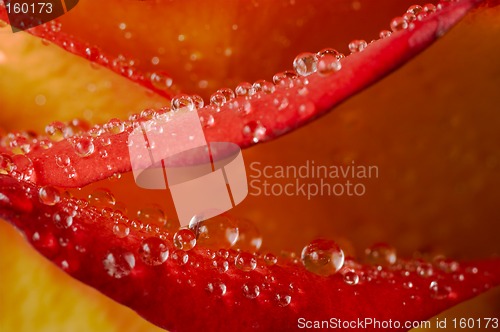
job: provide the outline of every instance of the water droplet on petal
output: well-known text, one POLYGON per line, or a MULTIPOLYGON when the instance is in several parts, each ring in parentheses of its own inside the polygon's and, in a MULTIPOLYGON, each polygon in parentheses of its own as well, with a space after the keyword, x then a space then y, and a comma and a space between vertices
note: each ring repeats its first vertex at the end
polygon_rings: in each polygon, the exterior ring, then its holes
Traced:
POLYGON ((195 103, 194 102, 190 96, 185 94, 181 94, 174 97, 171 102, 171 109, 173 112, 182 111, 193 111, 195 107, 195 103))
POLYGON ((130 232, 130 229, 125 223, 119 222, 117 224, 113 225, 113 232, 116 236, 120 238, 124 238, 128 236, 130 232))
POLYGON ((441 271, 448 273, 452 273, 458 271, 458 270, 460 266, 458 262, 453 260, 453 259, 446 258, 441 256, 442 257, 437 257, 433 260, 441 271))
POLYGON ((173 239, 175 248, 185 251, 188 251, 194 248, 196 244, 197 240, 196 239, 196 235, 189 229, 181 229, 175 233, 173 239))
POLYGON ((429 289, 431 293, 431 297, 432 297, 436 299, 444 299, 449 297, 452 292, 451 287, 443 284, 441 281, 432 281, 430 284, 429 289))
POLYGON ((287 88, 291 88, 294 84, 294 80, 297 79, 297 75, 295 72, 289 71, 286 71, 275 74, 273 77, 273 81, 275 85, 287 88))
POLYGON ((359 276, 355 271, 349 270, 343 274, 344 282, 349 285, 357 285, 359 282, 359 276))
POLYGON ((416 15, 420 13, 423 9, 422 6, 418 5, 413 5, 408 8, 407 13, 412 13, 410 14, 416 15))
POLYGON ((256 81, 252 86, 255 92, 262 92, 268 94, 272 93, 275 91, 275 87, 273 83, 263 80, 258 80, 260 81, 256 81))
POLYGON ((354 40, 350 42, 348 46, 350 51, 353 53, 362 52, 368 45, 366 41, 364 40, 354 40))
POLYGON ((323 56, 330 55, 334 56, 337 60, 339 60, 345 57, 345 55, 332 48, 326 48, 324 49, 323 49, 317 53, 318 58, 320 58, 323 56))
POLYGON ((124 250, 125 249, 117 248, 109 251, 106 255, 103 260, 103 264, 104 268, 108 275, 117 279, 120 279, 129 275, 135 266, 135 258, 133 254, 124 250))
POLYGON ((229 268, 229 263, 225 258, 221 257, 216 257, 213 261, 212 263, 215 268, 221 273, 225 273, 229 268))
POLYGON ((234 249, 239 249, 243 251, 252 252, 257 252, 260 248, 262 244, 262 236, 254 223, 248 220, 244 219, 237 219, 236 223, 239 233, 236 241, 233 246, 234 249))
POLYGON ((247 82, 242 82, 244 83, 240 83, 235 89, 235 92, 237 96, 251 96, 255 94, 256 92, 252 84, 247 82))
POLYGON ((333 55, 329 54, 325 54, 320 57, 318 61, 317 69, 318 73, 324 76, 339 71, 341 68, 341 64, 339 60, 333 55))
POLYGON ((318 239, 313 241, 302 250, 301 258, 303 263, 307 270, 318 275, 329 276, 339 271, 342 267, 344 263, 344 254, 342 250, 334 241, 321 239, 318 239))
POLYGON ((433 275, 434 273, 433 267, 432 264, 424 262, 421 262, 417 267, 417 269, 416 270, 418 275, 424 277, 429 277, 433 275))
POLYGON ((65 212, 61 211, 62 212, 56 212, 53 216, 54 225, 58 228, 70 228, 73 223, 73 216, 65 212))
POLYGON ((163 264, 167 260, 169 255, 169 251, 167 246, 165 242, 157 237, 151 237, 144 240, 141 244, 139 251, 139 256, 143 262, 149 265, 155 266, 163 264))
POLYGON ((146 207, 141 209, 137 212, 137 216, 138 220, 144 224, 151 224, 157 226, 165 226, 167 223, 167 218, 163 210, 158 207, 154 206, 150 207, 146 207))
POLYGON ((435 5, 433 4, 427 4, 423 6, 423 12, 428 13, 428 14, 436 12, 437 9, 435 5))
POLYGON ((417 20, 417 19, 416 15, 410 13, 406 13, 402 16, 403 18, 406 22, 410 23, 416 20, 417 20))
POLYGON ((50 186, 46 186, 39 189, 39 198, 42 203, 46 205, 52 206, 60 202, 61 198, 59 190, 55 188, 50 186))
POLYGON ((235 220, 224 215, 220 215, 213 218, 199 222, 191 228, 197 236, 197 244, 207 248, 217 249, 218 248, 223 248, 227 249, 232 247, 238 239, 239 231, 235 220))
POLYGON ((247 272, 251 271, 255 269, 257 265, 257 260, 255 256, 255 255, 246 252, 242 252, 237 255, 235 262, 236 267, 242 271, 247 272))
POLYGON ((289 305, 291 302, 291 296, 287 294, 277 293, 274 298, 275 302, 281 307, 285 307, 289 305))
POLYGON ((306 52, 300 54, 294 59, 293 66, 297 74, 301 76, 306 76, 310 75, 316 71, 317 69, 317 55, 312 53, 306 52))
POLYGON ((121 121, 118 119, 111 119, 105 126, 105 127, 108 131, 109 132, 113 134, 117 134, 122 133, 125 129, 125 124, 121 121))
POLYGON ((392 31, 386 30, 382 30, 381 32, 380 30, 379 37, 380 39, 384 39, 390 37, 392 33, 390 32, 392 31))
POLYGON ((266 137, 266 128, 260 124, 261 123, 256 121, 252 121, 248 123, 243 127, 243 135, 246 137, 252 137, 252 141, 253 143, 257 143, 266 137))
POLYGON ((217 281, 215 282, 211 282, 207 284, 206 291, 216 296, 224 296, 226 293, 227 289, 226 285, 222 282, 221 281, 217 281))
POLYGON ((202 97, 198 95, 191 95, 191 98, 194 104, 195 109, 200 109, 204 107, 204 101, 202 97))
POLYGON ((235 93, 229 88, 224 88, 217 90, 217 94, 218 93, 222 94, 225 98, 225 102, 229 102, 231 100, 235 98, 235 93))
POLYGON ((166 90, 172 87, 173 81, 171 77, 164 73, 160 72, 156 72, 151 74, 150 78, 152 85, 156 88, 160 90, 166 90))
POLYGON ((413 288, 413 283, 410 281, 405 281, 404 283, 403 281, 403 286, 405 289, 409 289, 413 288))
POLYGON ((9 155, 5 154, 0 154, 0 174, 8 174, 12 172, 15 168, 15 164, 14 164, 12 159, 9 155))
POLYGON ((64 133, 66 126, 61 122, 53 122, 45 127, 45 132, 48 136, 50 140, 54 142, 58 142, 64 139, 64 133))
POLYGON ((391 21, 390 26, 393 32, 395 32, 407 29, 408 27, 408 22, 402 17, 396 17, 391 21))
POLYGON ((275 255, 271 253, 267 253, 264 257, 264 261, 266 264, 267 265, 271 266, 276 264, 278 260, 276 256, 275 255))
POLYGON ((215 92, 215 93, 211 95, 210 100, 211 105, 216 106, 214 107, 219 107, 223 106, 226 102, 227 101, 225 96, 221 93, 219 92, 215 92))
POLYGON ((76 154, 81 157, 87 157, 91 155, 94 151, 94 145, 91 137, 82 137, 76 139, 73 144, 76 154))
POLYGON ((114 206, 116 202, 115 198, 111 192, 109 190, 105 189, 97 189, 88 196, 88 198, 89 204, 100 209, 114 206))
POLYGON ((245 283, 242 288, 244 296, 250 299, 254 299, 258 297, 260 294, 260 290, 259 286, 253 283, 245 283))
POLYGON ((187 264, 189 260, 189 255, 187 252, 180 250, 176 250, 172 253, 171 257, 171 261, 172 260, 177 263, 177 264, 182 266, 183 265, 187 264))
POLYGON ((397 257, 395 248, 384 243, 379 243, 370 247, 365 250, 365 254, 368 262, 373 265, 378 266, 387 266, 392 265, 396 263, 397 257))

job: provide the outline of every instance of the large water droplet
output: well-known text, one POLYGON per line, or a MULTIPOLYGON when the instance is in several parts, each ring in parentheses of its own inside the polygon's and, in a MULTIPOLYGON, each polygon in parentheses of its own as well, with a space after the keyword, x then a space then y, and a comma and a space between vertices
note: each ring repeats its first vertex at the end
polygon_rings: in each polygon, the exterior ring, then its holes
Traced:
POLYGON ((373 265, 380 266, 388 266, 396 263, 397 257, 395 248, 387 244, 383 243, 379 243, 370 247, 365 250, 365 254, 368 262, 373 265))
POLYGON ((173 239, 175 248, 185 251, 188 251, 194 248, 197 242, 195 233, 189 229, 181 229, 175 233, 173 239))
POLYGON ((39 189, 39 198, 42 203, 46 205, 52 206, 60 202, 61 198, 59 190, 55 188, 50 186, 46 186, 39 189))
POLYGON ((293 66, 297 74, 301 76, 307 76, 313 74, 317 69, 317 62, 318 60, 316 54, 305 52, 300 54, 294 59, 293 66))
POLYGON ((144 240, 141 244, 139 251, 139 256, 142 260, 144 262, 149 265, 155 266, 163 264, 167 260, 169 255, 169 251, 167 246, 165 242, 158 238, 154 237, 151 237, 144 240))
POLYGON ((344 254, 340 247, 334 241, 322 239, 318 239, 313 241, 302 250, 301 258, 303 263, 307 270, 318 275, 329 276, 339 271, 342 267, 344 263, 344 254))
POLYGON ((106 255, 103 260, 103 264, 104 268, 108 275, 115 278, 120 279, 129 275, 135 266, 135 258, 133 254, 124 250, 120 248, 116 248, 109 251, 106 255))
POLYGON ((257 261, 256 256, 252 254, 247 252, 241 252, 236 256, 235 263, 236 267, 242 271, 247 272, 251 271, 255 269, 257 265, 257 261))

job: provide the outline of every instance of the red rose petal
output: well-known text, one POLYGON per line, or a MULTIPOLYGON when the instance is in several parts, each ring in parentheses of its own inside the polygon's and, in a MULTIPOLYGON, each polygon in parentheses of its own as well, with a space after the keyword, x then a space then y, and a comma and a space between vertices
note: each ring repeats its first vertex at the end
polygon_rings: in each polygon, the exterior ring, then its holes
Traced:
MULTIPOLYGON (((154 324, 173 331, 190 331, 203 329, 225 331, 261 329, 295 330, 301 316, 309 321, 334 318, 347 321, 369 318, 382 322, 422 321, 449 307, 500 283, 500 265, 498 260, 450 265, 450 269, 420 261, 401 261, 394 265, 378 269, 372 266, 358 264, 351 260, 347 263, 360 278, 359 283, 349 284, 341 272, 325 278, 309 272, 301 265, 282 258, 277 265, 268 266, 262 257, 258 255, 256 268, 248 272, 236 267, 235 260, 236 252, 230 250, 228 259, 229 269, 222 273, 213 266, 218 254, 199 247, 187 252, 175 251, 170 236, 165 236, 164 245, 169 251, 169 259, 163 257, 152 264, 149 256, 142 260, 141 242, 158 235, 130 228, 130 234, 122 239, 113 234, 114 223, 111 216, 105 217, 96 209, 85 205, 84 201, 63 198, 54 205, 41 203, 38 194, 40 188, 2 175, 0 179, 0 216, 10 221, 23 232, 32 245, 46 257, 63 268, 67 273, 136 311, 154 324), (66 238, 64 247, 59 244, 59 238, 66 238)), ((409 330, 392 325, 388 330, 409 330)), ((125 218, 121 221, 126 224, 131 222, 125 218)), ((367 330, 376 330, 371 325, 367 330)))
MULTIPOLYGON (((330 110, 336 105, 387 75, 427 47, 456 23, 472 8, 477 4, 477 0, 465 0, 457 3, 452 3, 421 21, 415 21, 413 28, 394 33, 391 37, 379 40, 369 45, 364 51, 352 54, 342 60, 342 69, 338 72, 325 76, 315 73, 305 78, 294 79, 292 87, 276 86, 274 92, 268 94, 261 92, 249 97, 238 97, 222 105, 219 111, 211 104, 198 111, 205 126, 205 133, 208 141, 228 141, 236 143, 243 147, 278 137, 314 119, 330 110)), ((126 144, 131 125, 127 123, 129 129, 117 134, 105 134, 94 140, 94 153, 84 157, 79 157, 69 140, 55 143, 50 150, 34 149, 28 155, 34 165, 37 183, 69 187, 81 186, 110 176, 118 172, 130 171, 130 163, 126 144), (68 177, 68 169, 57 164, 56 156, 63 156, 70 159, 73 176, 68 177), (99 152, 105 149, 110 163, 102 159, 99 152), (106 142, 111 148, 106 148, 102 142, 106 142)))

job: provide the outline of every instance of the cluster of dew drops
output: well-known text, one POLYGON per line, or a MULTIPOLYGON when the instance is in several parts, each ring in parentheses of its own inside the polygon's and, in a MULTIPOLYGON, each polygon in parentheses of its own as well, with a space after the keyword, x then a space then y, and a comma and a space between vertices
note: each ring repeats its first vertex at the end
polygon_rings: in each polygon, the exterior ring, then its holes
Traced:
MULTIPOLYGON (((36 148, 48 149, 56 142, 66 139, 70 140, 78 157, 88 157, 97 151, 104 160, 109 156, 107 148, 111 143, 109 135, 118 134, 133 127, 133 122, 152 119, 167 113, 173 114, 179 111, 188 111, 205 108, 199 119, 206 128, 214 126, 216 122, 214 114, 220 112, 224 105, 244 116, 252 112, 252 105, 248 99, 260 97, 267 94, 271 94, 280 89, 299 87, 298 94, 307 95, 308 76, 315 73, 325 76, 330 75, 341 70, 344 54, 332 48, 327 48, 315 53, 303 52, 293 60, 293 70, 281 72, 274 75, 272 81, 260 80, 253 83, 245 82, 239 84, 235 89, 223 88, 212 94, 208 104, 198 95, 179 94, 172 98, 170 106, 156 110, 148 109, 129 117, 129 121, 113 119, 103 126, 90 127, 84 120, 74 120, 68 123, 55 122, 48 125, 45 130, 46 136, 37 136, 26 131, 1 137, 0 144, 11 148, 17 154, 26 154, 36 148)), ((415 21, 423 19, 446 6, 452 1, 442 1, 437 6, 432 4, 410 6, 402 16, 394 18, 390 24, 391 31, 385 29, 379 33, 379 39, 389 38, 392 33, 407 29, 413 29, 415 21)), ((134 62, 121 55, 112 60, 107 59, 96 47, 86 47, 83 52, 96 69, 95 63, 109 63, 131 78, 139 74, 133 69, 134 62)), ((267 128, 259 121, 252 120, 242 126, 242 135, 255 143, 267 138, 267 128)), ((167 90, 172 88, 173 84, 172 78, 162 72, 154 72, 147 75, 152 85, 159 90, 167 90)), ((71 156, 57 156, 56 164, 63 168, 69 179, 77 177, 77 173, 72 165, 71 156)), ((351 54, 362 52, 371 45, 364 40, 354 40, 347 45, 351 54)), ((273 99, 273 104, 278 111, 286 110, 291 103, 285 94, 273 99)), ((49 31, 56 33, 61 30, 61 24, 55 20, 46 24, 49 31)), ((313 112, 315 107, 312 103, 306 103, 298 108, 300 112, 308 114, 313 112)), ((64 41, 62 46, 71 51, 76 47, 71 41, 64 41)), ((112 167, 111 160, 107 166, 111 171, 112 167)), ((48 44, 47 40, 42 40, 44 44, 48 44)))
MULTIPOLYGON (((142 242, 135 253, 124 249, 110 249, 102 261, 104 269, 109 276, 119 279, 129 276, 136 265, 136 259, 140 259, 145 265, 158 266, 170 260, 173 265, 199 267, 200 263, 196 259, 191 263, 194 248, 199 248, 194 255, 204 254, 208 264, 220 274, 229 273, 232 268, 242 272, 263 271, 266 267, 271 269, 266 273, 264 282, 256 283, 247 278, 241 286, 241 290, 232 290, 220 279, 208 282, 204 287, 209 294, 220 297, 231 291, 240 291, 247 298, 256 300, 263 291, 272 290, 276 277, 272 275, 272 266, 279 264, 294 264, 303 267, 310 272, 323 277, 338 276, 346 285, 353 286, 353 294, 358 295, 355 286, 359 284, 382 279, 395 283, 394 275, 398 274, 403 277, 418 276, 425 279, 430 296, 436 299, 445 299, 453 296, 453 289, 438 275, 443 272, 452 275, 455 280, 463 281, 467 274, 478 274, 478 269, 474 267, 462 269, 457 261, 436 255, 432 260, 419 259, 406 261, 398 258, 394 248, 384 243, 375 244, 365 250, 363 260, 367 265, 363 266, 350 257, 346 257, 343 250, 334 240, 316 239, 304 247, 300 256, 290 252, 284 252, 280 255, 260 252, 262 237, 256 226, 251 222, 224 215, 186 227, 180 228, 169 222, 165 213, 158 207, 150 207, 139 210, 134 218, 126 217, 121 207, 110 192, 102 188, 90 193, 87 200, 81 201, 77 204, 95 209, 102 215, 113 220, 110 224, 116 237, 125 238, 130 235, 132 230, 141 234, 142 242)), ((43 204, 51 206, 61 203, 66 196, 54 187, 41 187, 39 191, 39 199, 43 204)), ((286 289, 281 288, 273 297, 277 305, 284 307, 290 304, 298 287, 291 283, 286 289)), ((63 216, 56 213, 52 218, 58 228, 70 228, 75 214, 63 216)), ((414 279, 409 278, 399 286, 411 293, 409 299, 418 299, 419 286, 414 285, 414 279)), ((179 284, 184 282, 194 287, 196 282, 186 276, 187 280, 178 279, 179 284)), ((67 270, 69 262, 62 261, 61 266, 67 270)), ((41 240, 36 232, 33 241, 41 240)))
MULTIPOLYGON (((221 217, 211 221, 199 223, 196 228, 173 229, 164 212, 158 207, 140 209, 134 219, 124 216, 125 207, 120 206, 109 191, 100 189, 89 195, 87 200, 77 200, 78 206, 98 209, 101 215, 112 220, 112 231, 117 237, 126 238, 132 229, 144 232, 151 236, 145 236, 137 253, 117 250, 111 250, 103 260, 103 267, 110 276, 118 279, 128 276, 136 265, 136 255, 146 264, 156 266, 165 263, 169 258, 181 266, 189 263, 189 252, 197 245, 207 248, 213 267, 221 273, 227 272, 232 266, 245 272, 256 270, 260 261, 266 266, 272 266, 278 263, 278 257, 271 253, 258 253, 262 242, 260 234, 254 225, 249 222, 243 227, 230 217, 221 217), (171 240, 175 248, 168 248, 167 239, 171 240)), ((375 267, 367 272, 351 259, 345 258, 343 250, 333 241, 318 239, 305 246, 299 258, 295 253, 283 254, 287 261, 302 265, 310 272, 323 276, 340 275, 346 284, 353 285, 398 271, 408 277, 411 271, 429 279, 429 290, 434 298, 441 299, 449 297, 453 289, 437 280, 431 280, 436 268, 451 273, 460 270, 457 262, 440 257, 434 260, 434 264, 423 260, 407 262, 397 260, 395 249, 385 244, 378 244, 365 250, 365 259, 375 267)), ((67 124, 55 122, 46 127, 46 136, 40 137, 28 132, 7 135, 1 138, 0 144, 11 149, 15 155, 0 154, 0 174, 7 174, 23 181, 31 181, 34 172, 32 161, 25 155, 35 149, 48 149, 56 142, 66 139, 71 141, 78 157, 88 157, 98 150, 101 158, 108 158, 106 147, 111 144, 109 135, 123 133, 131 124, 113 118, 103 126, 90 127, 84 120, 74 120, 67 124), (101 147, 96 150, 95 143, 101 147)), ((252 84, 247 82, 239 84, 234 90, 227 88, 217 90, 210 98, 210 104, 205 106, 201 96, 181 94, 173 98, 169 109, 162 112, 200 109, 207 106, 217 113, 224 104, 231 103, 246 115, 252 110, 250 104, 243 101, 249 97, 270 94, 281 88, 289 88, 298 84, 307 85, 306 77, 314 73, 329 75, 341 70, 341 60, 346 56, 334 49, 324 49, 317 53, 300 53, 293 62, 294 71, 286 71, 274 75, 272 83, 262 80, 252 84)), ((445 6, 449 0, 436 5, 411 6, 403 16, 394 18, 390 25, 392 31, 384 30, 378 35, 381 39, 389 37, 394 32, 412 28, 414 21, 422 19, 445 6)), ((68 193, 62 193, 55 187, 41 187, 38 193, 41 203, 50 206, 61 204, 65 198, 72 199, 68 193)), ((260 123, 252 122, 244 126, 243 135, 252 137, 255 143, 265 137, 266 130, 260 123)), ((71 228, 77 212, 77 207, 69 214, 55 213, 52 218, 57 228, 71 228)), ((246 298, 255 299, 269 285, 244 283, 241 290, 246 298)), ((57 155, 56 164, 65 170, 69 179, 77 176, 70 157, 65 155, 57 155)), ((152 73, 150 82, 157 88, 170 88, 173 80, 159 73, 152 73)), ((223 297, 228 290, 222 281, 214 281, 206 285, 207 292, 223 297)), ((282 307, 291 304, 293 284, 289 291, 275 294, 276 303, 282 307)), ((355 40, 348 44, 351 53, 363 52, 369 45, 365 40, 355 40)), ((130 117, 131 121, 150 119, 158 115, 158 111, 146 110, 130 117)), ((288 100, 278 100, 274 103, 280 110, 288 107, 288 100)), ((207 127, 215 125, 213 115, 202 120, 207 127)), ((32 242, 42 241, 41 235, 37 231, 32 238, 32 242)), ((93 60, 98 52, 89 48, 86 52, 93 60)), ((409 281, 402 284, 405 289, 411 289, 415 286, 409 281)), ((61 260, 62 269, 69 269, 68 260, 61 260)), ((468 273, 477 273, 477 268, 468 268, 468 273)), ((463 280, 464 274, 454 274, 458 280, 463 280)), ((51 23, 54 29, 58 29, 57 23, 51 23)), ((112 178, 120 178, 119 173, 112 178)))
MULTIPOLYGON (((346 55, 332 48, 326 48, 316 53, 304 52, 296 56, 293 62, 293 70, 286 71, 275 74, 271 82, 264 80, 259 80, 254 83, 244 82, 237 85, 235 89, 223 88, 218 90, 209 97, 209 104, 205 106, 203 98, 198 95, 179 94, 172 99, 171 108, 174 112, 183 109, 193 110, 205 107, 208 112, 200 118, 205 127, 215 126, 215 120, 213 113, 219 112, 224 105, 229 109, 235 110, 242 115, 246 115, 252 112, 252 106, 248 98, 259 98, 264 95, 271 94, 278 90, 299 87, 298 93, 305 96, 308 92, 307 87, 309 83, 307 76, 316 73, 322 76, 327 76, 337 72, 343 67, 341 61, 346 55)), ((390 30, 384 30, 379 33, 379 39, 390 37, 391 33, 414 28, 414 21, 422 20, 431 14, 445 7, 450 1, 443 1, 436 6, 432 4, 421 5, 413 5, 401 16, 393 19, 390 24, 390 30)), ((243 126, 242 131, 243 136, 249 138, 256 143, 266 138, 266 128, 258 121, 251 121, 243 126)), ((151 78, 152 84, 159 88, 168 88, 172 86, 172 79, 161 73, 152 73, 151 78)), ((369 45, 365 40, 354 40, 348 44, 348 48, 351 54, 364 51, 369 45)), ((279 111, 287 109, 290 103, 287 97, 276 97, 273 101, 275 108, 279 111)), ((314 111, 314 105, 310 104, 299 105, 299 112, 309 114, 314 111)))

